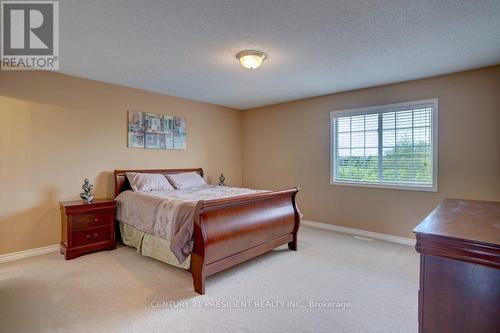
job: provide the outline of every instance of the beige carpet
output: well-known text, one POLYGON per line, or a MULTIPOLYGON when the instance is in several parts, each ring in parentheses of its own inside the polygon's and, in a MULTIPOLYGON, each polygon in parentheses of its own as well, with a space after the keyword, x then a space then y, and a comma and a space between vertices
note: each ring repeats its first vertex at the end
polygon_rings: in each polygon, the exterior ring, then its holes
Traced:
POLYGON ((370 242, 327 231, 301 227, 298 252, 279 249, 207 279, 206 295, 200 296, 193 291, 191 277, 189 273, 135 253, 131 248, 121 247, 114 251, 91 254, 67 262, 57 253, 50 254, 0 265, 0 332, 241 332, 417 332, 418 256, 412 247, 377 241, 370 242), (310 305, 309 301, 324 302, 310 305))

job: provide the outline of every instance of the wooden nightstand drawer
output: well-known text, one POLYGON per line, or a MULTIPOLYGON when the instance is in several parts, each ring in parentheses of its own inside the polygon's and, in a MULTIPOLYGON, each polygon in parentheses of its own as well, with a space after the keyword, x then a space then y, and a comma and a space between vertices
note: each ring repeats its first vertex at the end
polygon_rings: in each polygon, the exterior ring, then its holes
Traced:
POLYGON ((72 216, 71 221, 73 230, 78 230, 97 227, 104 226, 108 226, 114 222, 112 214, 105 211, 103 212, 99 212, 88 214, 76 215, 72 216))
POLYGON ((103 242, 101 241, 111 240, 112 236, 112 232, 110 226, 104 227, 91 229, 87 229, 78 231, 74 231, 72 234, 72 242, 73 242, 72 246, 82 246, 94 243, 103 242))

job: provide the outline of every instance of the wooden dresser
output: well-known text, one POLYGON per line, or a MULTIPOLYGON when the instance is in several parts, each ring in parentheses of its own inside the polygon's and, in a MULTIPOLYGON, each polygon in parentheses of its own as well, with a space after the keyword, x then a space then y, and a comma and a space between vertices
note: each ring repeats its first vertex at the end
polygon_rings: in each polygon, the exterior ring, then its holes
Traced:
POLYGON ((110 250, 116 248, 115 233, 115 216, 116 202, 112 199, 96 199, 90 203, 85 203, 81 201, 60 202, 62 225, 62 232, 60 248, 60 252, 64 255, 66 260, 72 259, 86 253, 102 250, 110 250))
POLYGON ((446 199, 426 218, 414 230, 417 239, 416 250, 421 254, 420 265, 419 314, 419 333, 471 332, 478 333, 500 332, 500 202, 492 202, 452 199, 446 199))

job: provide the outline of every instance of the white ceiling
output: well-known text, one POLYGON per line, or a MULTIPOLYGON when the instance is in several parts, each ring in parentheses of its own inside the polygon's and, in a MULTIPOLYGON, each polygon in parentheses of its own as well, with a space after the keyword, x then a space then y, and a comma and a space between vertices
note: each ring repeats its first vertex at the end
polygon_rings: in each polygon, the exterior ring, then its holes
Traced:
POLYGON ((60 72, 67 74, 242 109, 252 108, 296 99, 438 75, 500 63, 500 1, 403 0, 387 1, 376 0, 312 1, 284 0, 179 0, 175 1, 145 0, 60 0, 60 72), (260 70, 250 71, 241 68, 234 55, 242 49, 260 49, 269 55, 260 70))

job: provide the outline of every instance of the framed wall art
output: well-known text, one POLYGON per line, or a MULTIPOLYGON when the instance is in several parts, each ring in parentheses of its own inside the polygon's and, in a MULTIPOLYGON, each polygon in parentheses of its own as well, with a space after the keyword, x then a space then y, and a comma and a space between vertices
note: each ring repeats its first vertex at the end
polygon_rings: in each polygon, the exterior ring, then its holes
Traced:
POLYGON ((170 149, 185 150, 187 138, 186 123, 186 118, 142 112, 130 110, 128 113, 128 148, 135 148, 158 149, 170 149))

